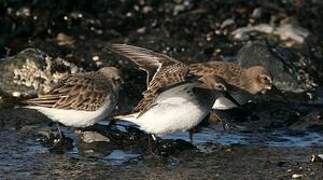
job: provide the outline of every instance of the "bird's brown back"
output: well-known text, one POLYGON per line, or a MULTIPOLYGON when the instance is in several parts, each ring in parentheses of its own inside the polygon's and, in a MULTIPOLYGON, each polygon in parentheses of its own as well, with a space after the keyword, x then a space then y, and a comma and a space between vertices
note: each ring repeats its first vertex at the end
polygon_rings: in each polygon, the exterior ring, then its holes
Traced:
POLYGON ((100 108, 103 104, 108 93, 111 93, 112 89, 111 85, 109 82, 102 74, 93 72, 86 73, 80 73, 66 76, 59 80, 59 81, 50 91, 35 98, 24 100, 23 103, 27 105, 44 107, 51 108, 81 110, 90 111, 94 111, 100 108))

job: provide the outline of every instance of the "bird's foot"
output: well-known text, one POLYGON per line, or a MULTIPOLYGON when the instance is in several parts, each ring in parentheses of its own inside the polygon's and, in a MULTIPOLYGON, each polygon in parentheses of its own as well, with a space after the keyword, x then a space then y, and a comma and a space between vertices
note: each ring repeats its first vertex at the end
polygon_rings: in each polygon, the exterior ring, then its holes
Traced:
POLYGON ((52 152, 64 152, 73 148, 73 141, 71 138, 65 137, 63 133, 61 132, 54 132, 49 129, 41 129, 43 130, 39 131, 37 140, 43 145, 47 147, 48 147, 49 151, 52 152))

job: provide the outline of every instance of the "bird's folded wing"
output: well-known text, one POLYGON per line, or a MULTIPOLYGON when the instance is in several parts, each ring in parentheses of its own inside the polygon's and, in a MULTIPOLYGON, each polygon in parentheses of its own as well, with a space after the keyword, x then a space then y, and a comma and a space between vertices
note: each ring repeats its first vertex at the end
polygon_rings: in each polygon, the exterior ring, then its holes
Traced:
POLYGON ((35 98, 29 99, 22 101, 25 105, 30 106, 38 106, 42 107, 75 110, 95 111, 102 106, 105 100, 111 89, 108 83, 102 78, 94 77, 99 75, 98 74, 90 73, 83 74, 77 74, 66 76, 59 81, 48 93, 41 95, 35 98))

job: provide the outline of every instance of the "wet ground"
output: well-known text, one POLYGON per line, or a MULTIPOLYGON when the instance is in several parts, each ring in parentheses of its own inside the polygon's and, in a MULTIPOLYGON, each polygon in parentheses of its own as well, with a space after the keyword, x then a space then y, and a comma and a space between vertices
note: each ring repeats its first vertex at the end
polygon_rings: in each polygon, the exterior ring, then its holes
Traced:
MULTIPOLYGON (((293 137, 293 143, 289 144, 289 139, 279 141, 273 140, 268 140, 268 144, 275 142, 273 146, 267 145, 263 137, 258 137, 263 143, 251 142, 247 143, 248 139, 238 134, 222 132, 208 130, 197 135, 197 145, 200 149, 183 150, 166 157, 154 157, 141 151, 129 148, 112 147, 107 144, 103 144, 79 145, 70 150, 63 153, 57 153, 49 152, 47 147, 42 146, 39 142, 32 138, 26 137, 14 130, 1 131, 1 160, 0 169, 1 179, 23 179, 27 178, 46 179, 61 179, 98 178, 125 179, 207 179, 213 178, 222 179, 290 179, 295 174, 299 174, 305 179, 323 179, 321 162, 313 163, 310 161, 311 155, 321 153, 322 145, 322 140, 308 144, 302 144, 302 138, 293 137), (201 138, 209 140, 202 142, 201 138), (298 141, 301 144, 293 144, 298 141)), ((311 137, 304 137, 303 141, 308 141, 311 137)), ((253 135, 252 141, 255 141, 257 135, 253 135)))
MULTIPOLYGON (((179 133, 164 137, 160 142, 165 152, 164 156, 155 157, 148 152, 146 136, 133 128, 127 129, 117 125, 111 132, 99 126, 93 129, 105 135, 112 135, 100 142, 84 143, 78 134, 69 128, 62 128, 67 138, 71 138, 67 145, 53 150, 45 137, 55 132, 55 128, 46 117, 36 112, 13 108, 8 105, 0 104, 0 179, 81 179, 109 179, 289 179, 293 178, 312 179, 323 179, 323 162, 311 162, 311 156, 323 153, 323 133, 322 106, 305 106, 292 102, 296 99, 307 100, 308 92, 300 94, 285 94, 290 99, 289 103, 275 102, 266 100, 245 105, 242 109, 219 112, 220 116, 237 126, 224 130, 220 122, 213 122, 212 114, 209 123, 204 123, 194 137, 194 146, 188 143, 188 133, 179 133)), ((239 49, 248 42, 265 39, 272 44, 278 44, 300 53, 306 52, 300 33, 287 40, 278 35, 267 33, 263 31, 250 33, 247 39, 236 39, 230 34, 235 30, 249 25, 268 24, 279 27, 289 17, 294 18, 302 28, 310 32, 310 43, 317 51, 310 53, 311 62, 319 62, 322 55, 322 38, 323 24, 319 23, 323 14, 323 4, 319 1, 304 1, 300 0, 280 1, 205 1, 197 2, 188 0, 164 1, 102 1, 95 3, 83 1, 29 1, 0 0, 0 58, 11 56, 28 47, 38 48, 53 57, 61 57, 87 70, 97 69, 101 64, 118 66, 123 70, 127 83, 121 93, 120 105, 116 113, 129 111, 138 100, 141 92, 144 88, 145 74, 135 69, 134 65, 125 60, 111 54, 106 48, 106 44, 112 42, 123 42, 145 47, 168 54, 188 63, 222 59, 234 62, 239 49)), ((320 66, 312 65, 304 70, 310 69, 310 76, 318 80, 317 85, 322 86, 322 79, 319 72, 312 71, 320 66)), ((322 102, 322 90, 309 90, 316 97, 309 102, 322 102)))

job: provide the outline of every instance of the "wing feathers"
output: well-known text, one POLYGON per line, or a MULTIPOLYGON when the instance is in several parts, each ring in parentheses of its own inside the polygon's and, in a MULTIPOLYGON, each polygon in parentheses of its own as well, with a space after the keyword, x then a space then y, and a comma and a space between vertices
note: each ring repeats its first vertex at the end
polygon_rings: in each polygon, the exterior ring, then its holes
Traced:
POLYGON ((45 107, 53 108, 66 109, 82 110, 93 111, 97 109, 103 105, 106 97, 111 91, 111 86, 107 80, 103 78, 101 74, 92 72, 93 73, 89 73, 77 74, 71 75, 60 80, 57 85, 52 88, 49 92, 36 98, 34 98, 23 101, 24 104, 29 105, 45 107))

